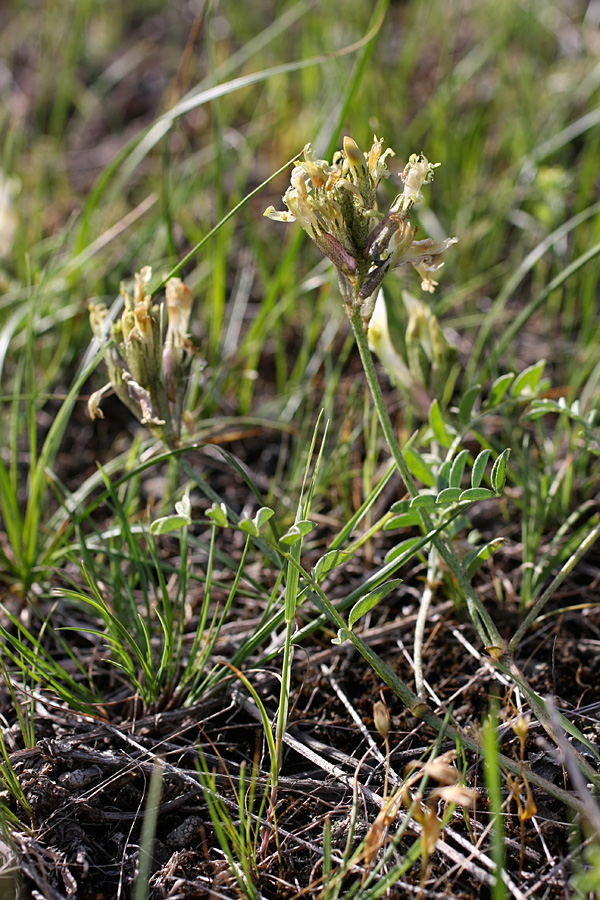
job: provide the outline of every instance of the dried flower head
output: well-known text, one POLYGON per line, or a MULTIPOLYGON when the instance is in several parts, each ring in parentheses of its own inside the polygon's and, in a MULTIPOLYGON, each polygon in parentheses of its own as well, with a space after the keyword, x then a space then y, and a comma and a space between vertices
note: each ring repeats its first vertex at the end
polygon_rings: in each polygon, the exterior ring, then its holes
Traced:
POLYGON ((94 335, 99 343, 108 369, 110 382, 106 387, 92 394, 88 403, 90 418, 104 418, 99 404, 102 395, 111 387, 139 420, 170 445, 178 443, 183 417, 183 406, 187 383, 187 376, 194 348, 187 334, 193 299, 191 291, 180 279, 172 278, 166 284, 166 304, 168 323, 164 336, 162 308, 154 303, 148 288, 152 275, 152 269, 148 265, 135 274, 132 297, 122 284, 121 289, 124 305, 121 317, 106 329, 107 310, 103 303, 90 303, 90 322, 94 335))

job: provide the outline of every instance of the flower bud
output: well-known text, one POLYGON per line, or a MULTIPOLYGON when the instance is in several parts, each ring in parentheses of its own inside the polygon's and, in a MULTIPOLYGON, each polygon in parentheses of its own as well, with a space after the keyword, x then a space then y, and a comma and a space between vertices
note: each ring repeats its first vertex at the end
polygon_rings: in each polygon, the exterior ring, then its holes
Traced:
POLYGON ((127 342, 131 333, 135 327, 136 323, 136 320, 133 309, 129 308, 126 306, 123 311, 120 322, 121 328, 121 336, 123 341, 127 342))
POLYGON ((351 170, 355 178, 362 177, 367 174, 367 164, 364 155, 354 140, 350 136, 345 136, 343 140, 343 147, 345 155, 351 170))
POLYGON ((144 266, 139 273, 134 273, 134 303, 137 304, 146 300, 149 296, 146 292, 145 288, 150 282, 152 275, 152 268, 149 266, 144 266))
POLYGON ((383 701, 379 700, 373 705, 373 715, 375 727, 378 732, 385 741, 388 736, 390 728, 390 716, 389 711, 386 705, 383 701))
POLYGON ((525 748, 529 730, 529 717, 519 712, 515 719, 511 720, 511 728, 518 739, 520 744, 520 752, 521 758, 524 758, 525 748))

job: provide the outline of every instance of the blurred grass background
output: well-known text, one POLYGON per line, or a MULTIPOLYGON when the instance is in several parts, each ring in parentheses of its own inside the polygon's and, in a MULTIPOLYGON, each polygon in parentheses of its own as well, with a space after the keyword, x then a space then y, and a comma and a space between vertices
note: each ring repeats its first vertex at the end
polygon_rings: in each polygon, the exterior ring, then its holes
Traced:
MULTIPOLYGON (((83 314, 87 297, 117 294, 119 282, 146 263, 168 269, 242 197, 311 140, 321 155, 332 140, 339 145, 338 118, 341 102, 348 100, 342 127, 366 148, 375 132, 397 151, 398 172, 411 152, 422 150, 441 165, 426 208, 421 213, 423 234, 458 234, 460 249, 449 255, 435 306, 458 331, 466 353, 499 290, 524 257, 557 226, 598 199, 599 39, 595 3, 475 0, 390 3, 356 88, 348 99, 343 92, 361 58, 360 46, 372 22, 373 4, 364 2, 276 3, 121 3, 87 1, 6 4, 1 14, 5 51, 1 72, 2 169, 15 187, 18 225, 15 243, 2 264, 2 318, 18 333, 32 285, 37 285, 41 361, 52 359, 65 329, 72 337, 60 347, 63 360, 76 358, 87 337, 83 314), (157 145, 132 157, 133 145, 156 119, 193 92, 290 62, 311 59, 315 64, 242 86, 177 118, 157 145)), ((283 176, 220 233, 185 274, 200 298, 198 328, 209 343, 208 358, 217 359, 226 305, 243 270, 251 268, 250 316, 276 278, 285 238, 260 216, 264 206, 277 201, 288 180, 283 176)), ((552 355, 580 382, 593 362, 588 351, 597 342, 597 266, 590 266, 570 283, 568 294, 551 297, 532 339, 557 338, 552 355)), ((277 323, 270 323, 275 337, 304 316, 314 343, 332 309, 301 293, 313 250, 304 246, 297 270, 287 265, 279 293, 277 323)), ((505 317, 598 238, 600 220, 597 215, 548 252, 511 299, 505 317)), ((536 356, 523 337, 517 352, 536 356)), ((398 185, 385 185, 391 197, 398 185)))
MULTIPOLYGON (((415 150, 442 164, 418 214, 421 236, 459 235, 460 242, 449 254, 431 305, 460 356, 459 389, 547 358, 552 388, 595 406, 598 380, 598 266, 593 258, 541 302, 539 293, 599 240, 600 41, 597 3, 541 0, 462 0, 290 3, 99 2, 7 3, 0 13, 6 51, 0 69, 0 127, 5 196, 14 198, 4 213, 4 234, 12 237, 0 263, 0 364, 4 399, 0 414, 15 425, 20 417, 9 400, 22 389, 22 355, 31 329, 37 403, 41 413, 51 395, 64 395, 90 341, 87 308, 90 297, 112 303, 121 281, 151 263, 157 279, 170 270, 240 201, 311 141, 318 155, 328 155, 348 132, 365 148, 376 134, 397 152, 381 205, 396 195, 404 162, 415 150), (524 309, 517 335, 509 329, 524 309)), ((279 227, 261 217, 269 203, 278 207, 289 178, 285 172, 255 196, 184 266, 183 274, 197 297, 192 331, 209 368, 194 390, 197 419, 252 413, 296 425, 305 417, 308 432, 320 405, 331 415, 333 398, 353 352, 332 271, 296 229, 279 227)), ((82 439, 103 444, 122 426, 123 413, 113 411, 113 424, 87 422, 82 402, 75 414, 82 439)), ((362 400, 351 379, 342 381, 347 411, 341 448, 364 423, 362 400)), ((419 291, 408 274, 385 281, 392 304, 400 308, 402 288, 419 291)), ((89 389, 103 383, 98 372, 89 389)))

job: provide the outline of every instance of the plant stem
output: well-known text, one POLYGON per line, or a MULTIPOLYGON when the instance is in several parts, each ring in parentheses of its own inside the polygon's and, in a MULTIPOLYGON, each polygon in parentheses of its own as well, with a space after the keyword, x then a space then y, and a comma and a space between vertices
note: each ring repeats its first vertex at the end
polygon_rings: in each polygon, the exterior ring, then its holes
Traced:
MULTIPOLYGON (((418 490, 398 442, 386 408, 364 328, 359 306, 354 302, 350 320, 361 358, 364 371, 386 441, 409 494, 413 498, 417 496, 418 490)), ((446 542, 440 535, 433 538, 433 545, 457 581, 464 595, 472 621, 484 646, 494 646, 504 651, 505 644, 491 618, 467 578, 450 541, 446 542)), ((432 521, 426 510, 418 509, 423 527, 426 531, 431 531, 433 527, 432 521)))
MULTIPOLYGON (((344 620, 316 582, 311 577, 309 573, 298 567, 303 578, 312 588, 312 599, 316 606, 342 632, 341 636, 343 640, 350 640, 366 661, 382 680, 414 716, 422 720, 439 734, 444 732, 448 738, 454 740, 458 738, 466 748, 478 754, 482 752, 481 745, 478 741, 447 721, 442 721, 398 676, 393 670, 356 632, 348 630, 344 620)), ((569 807, 581 811, 582 804, 566 790, 556 786, 527 768, 526 772, 528 780, 569 807)), ((501 767, 517 774, 522 774, 523 764, 499 753, 498 760, 501 767)), ((536 701, 536 696, 521 678, 519 685, 532 701, 536 701)), ((539 703, 532 706, 537 717, 539 710, 539 703)), ((509 675, 507 668, 499 665, 500 670, 509 675)), ((563 720, 562 725, 569 725, 568 721, 563 720)))
MULTIPOLYGON (((471 619, 484 645, 491 645, 494 651, 491 655, 496 666, 510 675, 527 696, 537 719, 550 737, 557 743, 554 727, 542 701, 531 687, 516 665, 513 657, 473 588, 468 581, 451 543, 445 541, 440 534, 432 538, 433 545, 456 579, 464 594, 471 619)), ((379 417, 380 423, 390 450, 409 493, 413 498, 418 492, 416 486, 396 438, 385 404, 369 348, 359 307, 353 303, 351 322, 367 380, 379 417)), ((578 763, 588 779, 594 782, 596 774, 589 764, 579 755, 578 763)), ((419 509, 423 528, 430 532, 434 528, 426 510, 419 509)), ((425 707, 413 712, 432 725, 434 716, 425 707)), ((583 545, 586 551, 598 536, 598 524, 583 545)), ((558 576, 558 580, 570 570, 570 559, 558 576)), ((397 686, 384 678, 397 695, 404 699, 397 686)), ((535 606, 537 613, 541 599, 548 600, 545 593, 535 606)), ((356 646, 359 640, 357 636, 349 633, 356 646)), ((563 719, 562 725, 569 730, 569 722, 563 719)), ((364 649, 360 646, 361 653, 368 659, 364 649)), ((402 690, 406 692, 406 686, 402 684, 402 690)), ((511 648, 516 645, 512 639, 511 648)), ((462 736, 463 741, 468 745, 467 740, 462 736)))
POLYGON ((423 663, 423 644, 425 628, 434 591, 433 586, 438 576, 438 552, 434 546, 429 553, 427 577, 417 615, 415 626, 413 660, 415 675, 415 686, 417 695, 423 700, 427 699, 424 686, 423 663))

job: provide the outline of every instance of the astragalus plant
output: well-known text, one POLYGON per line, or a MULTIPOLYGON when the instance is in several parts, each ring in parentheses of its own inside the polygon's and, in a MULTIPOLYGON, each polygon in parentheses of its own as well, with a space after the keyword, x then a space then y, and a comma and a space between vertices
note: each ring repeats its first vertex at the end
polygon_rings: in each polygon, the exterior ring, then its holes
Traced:
MULTIPOLYGON (((352 138, 344 137, 343 149, 334 155, 332 164, 313 158, 310 144, 305 148, 302 160, 292 169, 290 185, 283 197, 287 210, 280 213, 270 206, 264 214, 278 221, 297 222, 335 266, 344 308, 352 327, 369 387, 386 441, 410 496, 415 499, 419 492, 389 418, 369 348, 369 329, 383 280, 390 271, 405 266, 414 266, 421 279, 421 288, 428 293, 434 292, 436 283, 431 276, 443 266, 442 254, 458 239, 452 236, 440 241, 432 239, 416 239, 417 227, 411 223, 411 212, 422 197, 421 188, 432 181, 436 166, 422 154, 412 154, 401 173, 403 190, 393 201, 387 213, 379 212, 376 195, 379 183, 390 175, 388 159, 395 154, 391 149, 383 150, 383 140, 375 139, 370 150, 364 154, 352 138)), ((470 584, 450 541, 437 533, 431 541, 458 582, 465 596, 470 614, 484 645, 504 649, 504 644, 494 623, 470 584)), ((433 532, 433 523, 426 509, 420 507, 419 514, 424 532, 433 532)), ((377 343, 380 338, 378 322, 377 343)))

